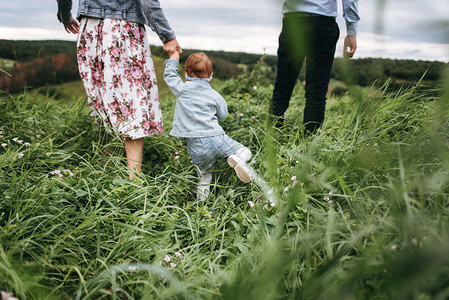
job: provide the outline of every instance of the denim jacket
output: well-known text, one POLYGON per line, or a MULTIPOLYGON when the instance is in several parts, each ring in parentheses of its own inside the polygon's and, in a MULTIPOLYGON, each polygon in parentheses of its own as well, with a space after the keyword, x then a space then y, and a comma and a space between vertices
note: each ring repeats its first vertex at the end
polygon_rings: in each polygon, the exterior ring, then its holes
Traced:
POLYGON ((177 98, 172 130, 170 131, 170 135, 178 137, 206 137, 220 135, 226 133, 218 123, 228 115, 227 104, 223 97, 211 87, 207 81, 201 80, 183 82, 177 71, 180 62, 172 58, 165 61, 164 79, 170 89, 177 98))
MULTIPOLYGON (((175 38, 175 34, 169 25, 160 6, 159 0, 117 0, 113 1, 103 0, 79 0, 79 4, 78 19, 84 16, 99 18, 106 18, 119 19, 148 25, 159 37, 162 42, 165 43, 175 38)), ((72 17, 71 13, 72 5, 72 0, 57 0, 58 4, 58 20, 62 23, 66 25, 70 24, 72 17)))

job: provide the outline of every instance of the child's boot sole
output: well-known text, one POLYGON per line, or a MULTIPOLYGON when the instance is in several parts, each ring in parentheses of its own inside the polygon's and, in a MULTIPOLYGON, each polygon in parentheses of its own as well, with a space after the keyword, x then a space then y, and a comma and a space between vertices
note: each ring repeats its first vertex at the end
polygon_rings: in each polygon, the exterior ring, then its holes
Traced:
POLYGON ((234 169, 238 177, 242 182, 247 183, 251 182, 251 176, 248 171, 245 167, 240 164, 244 163, 235 155, 232 155, 228 157, 227 161, 230 166, 234 169))

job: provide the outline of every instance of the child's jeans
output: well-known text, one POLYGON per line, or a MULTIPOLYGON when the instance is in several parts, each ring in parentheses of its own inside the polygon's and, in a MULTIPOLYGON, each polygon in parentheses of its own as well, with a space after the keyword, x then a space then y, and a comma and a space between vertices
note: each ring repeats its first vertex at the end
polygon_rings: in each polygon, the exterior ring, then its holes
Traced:
POLYGON ((216 163, 217 159, 222 158, 226 158, 236 153, 238 149, 245 147, 225 134, 215 136, 192 138, 186 138, 187 148, 191 156, 192 161, 199 169, 201 173, 205 173, 211 171, 216 163))

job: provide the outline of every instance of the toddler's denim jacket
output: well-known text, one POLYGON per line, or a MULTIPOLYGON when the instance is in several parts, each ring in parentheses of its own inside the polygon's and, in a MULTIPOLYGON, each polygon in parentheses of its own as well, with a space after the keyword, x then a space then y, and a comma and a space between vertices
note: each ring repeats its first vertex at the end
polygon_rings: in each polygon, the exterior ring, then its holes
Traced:
POLYGON ((228 113, 227 104, 223 97, 211 87, 207 81, 201 80, 183 82, 177 71, 179 64, 178 60, 168 59, 165 63, 164 79, 172 92, 177 98, 172 130, 169 132, 172 136, 189 138, 196 137, 206 137, 224 134, 224 131, 218 122, 226 118, 228 113))

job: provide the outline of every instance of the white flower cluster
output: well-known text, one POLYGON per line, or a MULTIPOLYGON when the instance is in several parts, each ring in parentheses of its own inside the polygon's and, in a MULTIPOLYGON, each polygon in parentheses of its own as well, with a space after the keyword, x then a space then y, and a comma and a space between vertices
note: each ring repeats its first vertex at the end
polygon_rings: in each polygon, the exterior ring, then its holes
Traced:
MULTIPOLYGON (((12 142, 13 142, 22 146, 23 146, 27 147, 31 145, 29 142, 25 142, 17 137, 13 138, 12 137, 12 142)), ((3 143, 0 144, 5 150, 8 146, 8 143, 3 142, 3 143)), ((16 155, 20 158, 21 158, 25 155, 23 154, 25 153, 21 152, 16 155)), ((0 129, 0 138, 4 138, 2 129, 1 131, 0 129)))
POLYGON ((334 204, 333 203, 331 196, 333 195, 333 191, 331 191, 327 194, 329 195, 324 196, 323 200, 324 200, 330 205, 334 204))
POLYGON ((55 175, 59 178, 61 179, 65 177, 63 176, 68 176, 73 177, 74 175, 74 174, 71 170, 67 169, 61 170, 58 169, 50 172, 51 175, 55 175))

